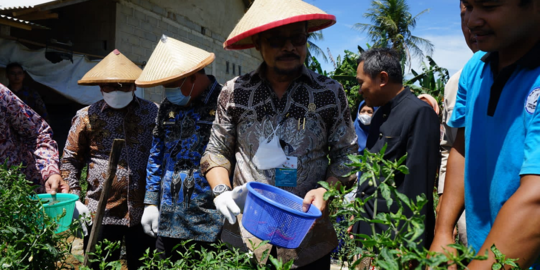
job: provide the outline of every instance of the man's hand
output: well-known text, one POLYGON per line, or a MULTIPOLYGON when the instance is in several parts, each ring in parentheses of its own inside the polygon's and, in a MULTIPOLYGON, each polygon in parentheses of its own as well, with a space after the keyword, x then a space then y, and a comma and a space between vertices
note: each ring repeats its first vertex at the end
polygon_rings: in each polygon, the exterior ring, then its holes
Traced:
POLYGON ((88 226, 92 225, 91 213, 88 207, 80 201, 78 199, 75 203, 75 206, 72 219, 75 220, 80 220, 81 222, 81 227, 82 231, 79 231, 75 232, 75 236, 79 238, 83 238, 89 234, 88 230, 88 226))
POLYGON ((236 187, 231 191, 227 191, 218 196, 213 200, 217 210, 221 212, 226 218, 230 224, 236 224, 236 216, 243 212, 244 207, 246 199, 248 193, 246 184, 236 187))
POLYGON ((321 188, 314 189, 308 192, 304 198, 302 210, 306 213, 309 209, 310 205, 315 205, 313 206, 317 207, 323 214, 326 207, 326 202, 324 199, 324 194, 328 191, 324 188, 320 187, 321 188))
POLYGON ((156 236, 157 238, 159 214, 160 215, 158 207, 155 205, 146 205, 141 219, 141 224, 145 233, 150 236, 155 238, 156 236))
MULTIPOLYGON (((448 245, 456 243, 452 235, 436 235, 432 243, 430 248, 430 252, 435 252, 445 254, 448 258, 450 254, 454 254, 454 256, 457 256, 457 251, 453 248, 449 247, 448 245)), ((457 269, 456 265, 455 264, 447 268, 452 270, 457 269)))
POLYGON ((68 183, 62 179, 62 177, 58 174, 54 174, 49 177, 45 183, 46 192, 53 195, 57 193, 57 192, 64 193, 69 193, 70 189, 68 183))

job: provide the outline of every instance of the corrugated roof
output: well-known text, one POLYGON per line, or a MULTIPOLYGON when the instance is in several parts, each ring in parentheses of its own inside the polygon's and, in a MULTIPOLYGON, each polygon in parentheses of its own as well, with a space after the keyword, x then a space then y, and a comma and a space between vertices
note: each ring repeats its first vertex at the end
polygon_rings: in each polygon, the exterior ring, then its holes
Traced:
POLYGON ((22 20, 5 15, 0 15, 0 18, 12 21, 19 23, 25 24, 30 26, 34 29, 50 29, 50 28, 37 24, 33 23, 29 21, 22 20))
POLYGON ((6 10, 19 9, 25 9, 32 8, 36 6, 52 2, 55 2, 59 0, 3 0, 0 4, 0 9, 6 10))
POLYGON ((90 0, 2 0, 0 4, 0 11, 16 11, 37 8, 35 9, 42 10, 48 10, 58 8, 75 4, 88 1, 90 0))

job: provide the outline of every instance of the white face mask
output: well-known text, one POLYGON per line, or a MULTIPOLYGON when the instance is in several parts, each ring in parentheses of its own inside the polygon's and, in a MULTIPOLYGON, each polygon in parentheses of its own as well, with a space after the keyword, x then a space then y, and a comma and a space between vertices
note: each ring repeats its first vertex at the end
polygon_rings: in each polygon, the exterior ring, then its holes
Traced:
POLYGON ((113 91, 108 93, 106 92, 102 92, 103 97, 106 103, 111 107, 116 109, 120 109, 126 107, 133 99, 133 95, 134 95, 132 91, 127 92, 119 91, 113 91))
POLYGON ((363 125, 367 125, 366 126, 371 124, 372 116, 371 116, 367 114, 359 114, 358 117, 360 121, 363 125))
POLYGON ((280 145, 278 136, 274 134, 279 128, 279 125, 268 138, 261 138, 259 142, 259 146, 253 158, 253 162, 259 170, 265 170, 279 167, 280 166, 287 161, 286 155, 280 145), (272 140, 269 143, 267 139, 273 136, 272 140))

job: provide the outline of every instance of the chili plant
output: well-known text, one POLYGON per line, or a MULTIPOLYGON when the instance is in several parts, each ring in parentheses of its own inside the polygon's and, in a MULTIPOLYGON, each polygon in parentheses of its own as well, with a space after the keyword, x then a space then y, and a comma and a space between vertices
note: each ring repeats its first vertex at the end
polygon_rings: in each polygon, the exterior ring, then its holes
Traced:
MULTIPOLYGON (((0 269, 73 269, 72 265, 68 264, 66 260, 70 253, 72 243, 67 240, 72 232, 68 231, 56 235, 57 224, 60 217, 48 217, 45 213, 42 203, 36 198, 32 184, 20 171, 21 166, 10 167, 5 163, 0 166, 0 269)), ((70 227, 71 231, 80 226, 77 221, 70 227)))
MULTIPOLYGON (((421 209, 429 202, 424 194, 415 198, 410 198, 397 191, 394 179, 396 173, 408 174, 409 170, 404 164, 407 157, 405 156, 396 161, 384 160, 385 147, 378 153, 371 153, 365 150, 362 156, 350 155, 352 171, 349 175, 360 173, 359 186, 366 181, 377 189, 372 195, 365 198, 356 198, 349 202, 344 199, 344 195, 350 192, 344 186, 337 188, 325 182, 318 182, 329 191, 324 195, 325 200, 333 198, 330 208, 334 221, 338 216, 342 221, 335 224, 337 231, 345 231, 356 222, 365 222, 371 225, 372 235, 354 234, 355 242, 351 247, 350 240, 344 240, 349 248, 342 250, 339 256, 343 267, 346 262, 350 269, 354 269, 358 266, 362 269, 368 269, 373 266, 379 269, 395 270, 410 269, 447 269, 451 265, 455 265, 459 269, 466 269, 466 264, 472 260, 487 260, 487 250, 485 255, 477 255, 473 249, 460 244, 453 244, 449 246, 456 249, 458 253, 447 256, 430 252, 419 245, 420 241, 418 238, 424 230, 424 216, 420 214, 421 209), (364 206, 368 201, 383 197, 389 209, 395 203, 398 207, 396 212, 384 213, 377 211, 377 203, 372 216, 366 216, 364 206), (385 224, 389 229, 378 234, 375 229, 375 224, 385 224), (403 214, 405 207, 412 210, 412 216, 407 216, 403 214)), ((496 256, 497 263, 493 264, 492 269, 500 269, 504 265, 518 267, 514 259, 508 259, 493 246, 491 250, 496 256)))

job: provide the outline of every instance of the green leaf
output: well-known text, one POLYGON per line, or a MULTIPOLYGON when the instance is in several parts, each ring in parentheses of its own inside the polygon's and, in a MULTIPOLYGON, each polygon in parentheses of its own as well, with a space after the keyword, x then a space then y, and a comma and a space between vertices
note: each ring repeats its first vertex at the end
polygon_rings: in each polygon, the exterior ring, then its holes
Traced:
POLYGON ((385 143, 381 150, 380 149, 379 154, 384 155, 384 154, 386 151, 388 145, 389 144, 385 143))
POLYGON ((408 173, 409 175, 409 170, 405 165, 401 165, 396 169, 402 173, 407 175, 408 173))
POLYGON ((388 185, 384 183, 381 183, 380 188, 382 197, 385 199, 387 207, 390 208, 393 202, 390 189, 388 185))
POLYGON ((330 190, 330 187, 328 182, 324 181, 320 181, 317 183, 326 189, 326 190, 330 190))
POLYGON ((424 231, 424 223, 423 219, 418 220, 417 218, 413 218, 411 221, 412 226, 413 224, 414 229, 414 233, 412 237, 411 236, 411 240, 414 240, 418 238, 424 231))
POLYGON ((410 210, 411 208, 411 204, 410 200, 406 195, 396 191, 395 193, 396 195, 399 199, 401 201, 406 204, 409 208, 410 210))
POLYGON ((354 163, 361 163, 360 156, 358 155, 353 155, 349 154, 347 157, 354 163))
POLYGON ((418 208, 416 209, 421 210, 424 206, 424 205, 428 203, 428 201, 425 194, 420 194, 422 195, 418 195, 416 199, 417 199, 417 206, 418 208))
POLYGON ((284 270, 292 269, 291 268, 292 266, 294 262, 295 261, 291 259, 291 260, 286 263, 283 267, 284 270))
POLYGON ((494 243, 491 247, 491 250, 494 254, 496 258, 502 258, 503 256, 503 255, 496 247, 494 243))
POLYGON ((406 154, 400 158, 397 163, 399 165, 403 164, 403 163, 406 159, 407 158, 407 154, 406 154))
POLYGON ((73 255, 78 261, 82 263, 83 261, 84 263, 84 256, 80 255, 73 254, 73 255))
POLYGON ((380 166, 378 163, 374 163, 373 165, 373 169, 376 175, 379 175, 380 171, 381 171, 380 166))
POLYGON ((371 177, 371 174, 369 173, 363 173, 360 178, 359 181, 359 185, 362 185, 365 181, 371 177))

